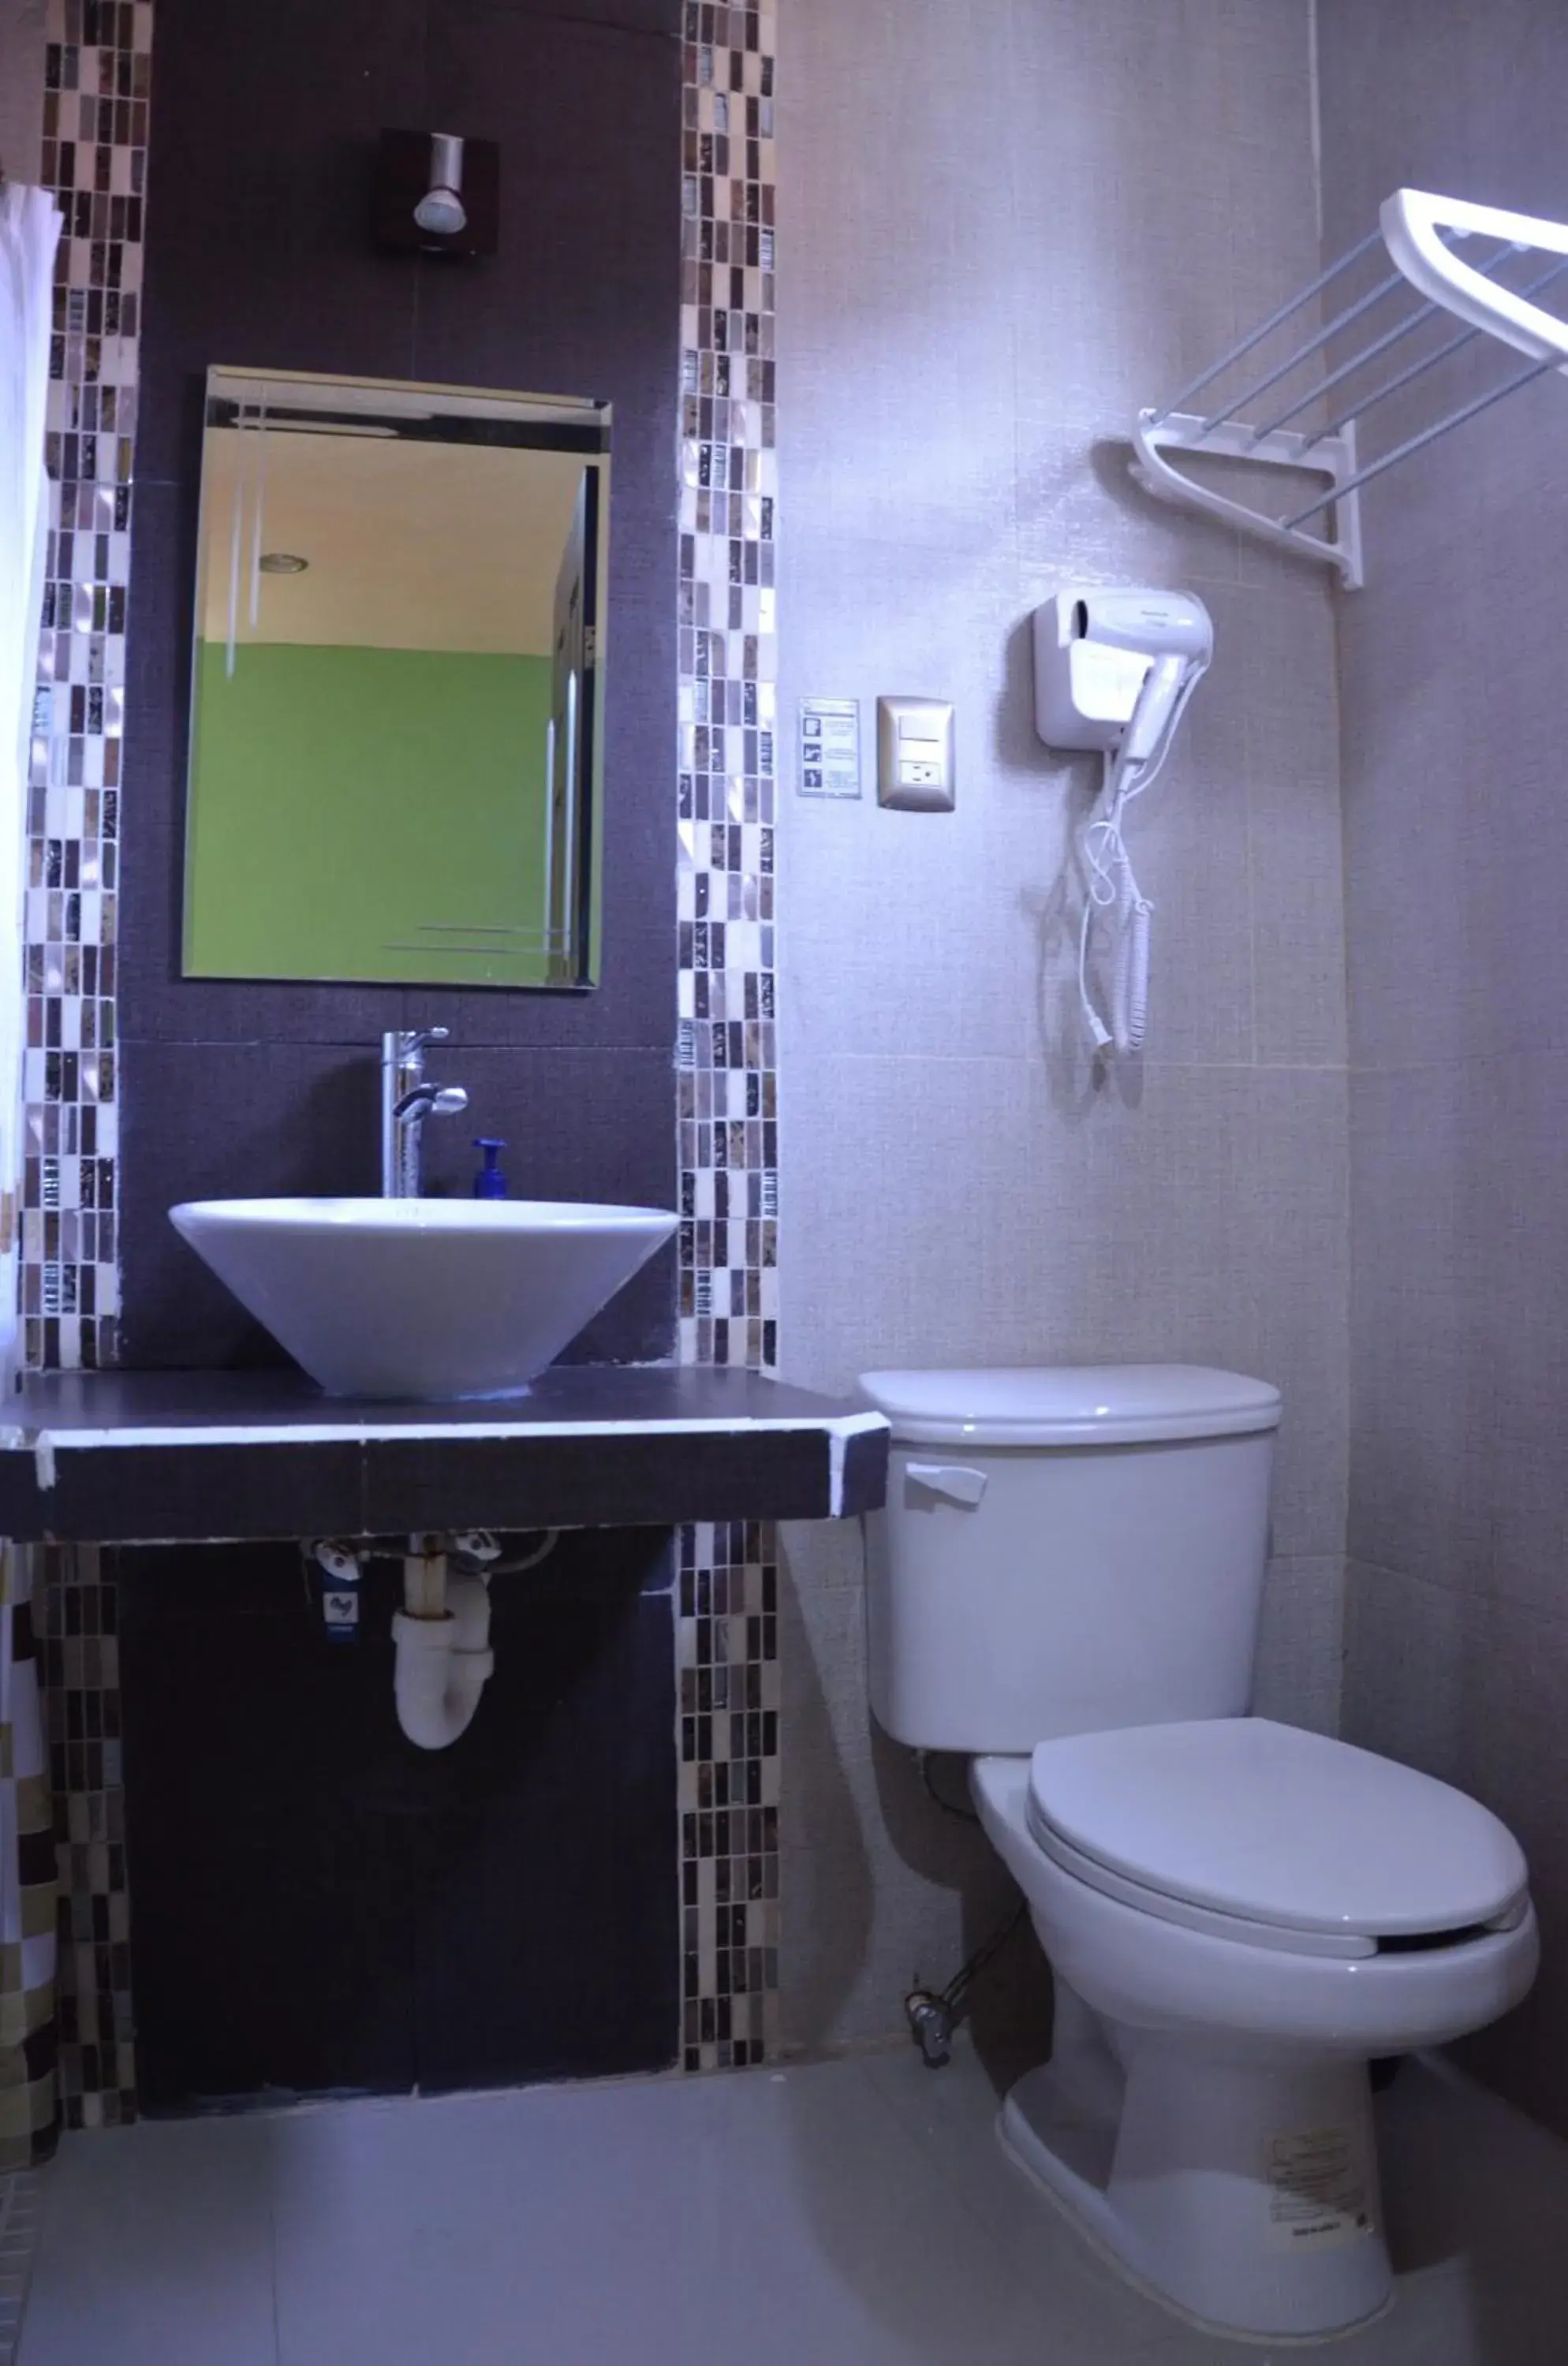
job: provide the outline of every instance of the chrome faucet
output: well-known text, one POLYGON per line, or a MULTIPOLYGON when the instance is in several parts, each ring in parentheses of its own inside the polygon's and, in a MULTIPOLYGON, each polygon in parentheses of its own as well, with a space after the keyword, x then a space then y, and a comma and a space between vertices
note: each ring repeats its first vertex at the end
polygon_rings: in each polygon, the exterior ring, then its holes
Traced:
POLYGON ((381 1055, 381 1195, 385 1198, 418 1198, 421 1194, 421 1154, 423 1123, 429 1116, 457 1114, 467 1109, 469 1099, 463 1087, 440 1087, 425 1080, 423 1054, 429 1045, 447 1042, 449 1031, 445 1026, 420 1030, 390 1031, 383 1035, 381 1055))

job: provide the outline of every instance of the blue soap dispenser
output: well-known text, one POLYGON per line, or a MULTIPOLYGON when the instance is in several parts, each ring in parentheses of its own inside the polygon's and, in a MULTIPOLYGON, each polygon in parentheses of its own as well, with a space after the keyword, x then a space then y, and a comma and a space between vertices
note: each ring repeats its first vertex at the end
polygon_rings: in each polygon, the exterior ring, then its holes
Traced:
POLYGON ((499 1165, 500 1154, 507 1147, 504 1140, 491 1138, 476 1138, 472 1145, 481 1151, 484 1164, 473 1178, 472 1195, 476 1200, 501 1200, 508 1197, 507 1180, 499 1165))

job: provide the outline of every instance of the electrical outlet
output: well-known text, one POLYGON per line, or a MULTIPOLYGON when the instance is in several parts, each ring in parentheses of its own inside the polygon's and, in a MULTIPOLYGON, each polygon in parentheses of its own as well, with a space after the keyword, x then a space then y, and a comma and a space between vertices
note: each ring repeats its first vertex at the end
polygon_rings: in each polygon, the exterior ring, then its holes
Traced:
POLYGON ((950 811, 954 802, 953 753, 953 709, 950 701, 883 695, 877 702, 878 801, 884 806, 920 812, 950 811))

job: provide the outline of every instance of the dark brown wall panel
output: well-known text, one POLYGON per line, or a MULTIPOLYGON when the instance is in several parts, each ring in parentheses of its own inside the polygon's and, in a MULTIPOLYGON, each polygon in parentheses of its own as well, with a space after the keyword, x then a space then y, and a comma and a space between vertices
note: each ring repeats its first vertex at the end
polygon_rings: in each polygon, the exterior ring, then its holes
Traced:
MULTIPOLYGON (((674 874, 675 489, 680 197, 679 54, 675 0, 560 0, 547 8, 491 0, 187 0, 160 12, 130 640, 119 998, 125 1081, 123 1361, 135 1366, 276 1360, 277 1352, 171 1234, 165 1209, 179 1198, 374 1188, 375 1061, 382 1030, 421 1020, 452 1028, 445 1073, 470 1087, 473 1123, 429 1133, 433 1185, 465 1188, 470 1132, 504 1134, 513 1190, 668 1203, 673 1182, 674 874), (203 377, 214 362, 585 394, 615 404, 603 986, 584 996, 183 980, 179 954, 185 756, 203 377), (492 137, 502 147, 501 252, 473 264, 378 254, 367 231, 374 142, 388 123, 492 137)), ((672 1335, 671 1263, 664 1258, 583 1336, 580 1355, 641 1358, 667 1352, 672 1335)))
POLYGON ((400 1595, 396 1567, 378 1563, 366 1583, 360 1640, 331 1642, 293 1547, 172 1547, 118 1551, 130 1871, 135 1902, 134 1995, 141 2101, 152 2113, 178 2113, 321 2092, 428 2090, 658 2068, 675 2056, 679 2012, 670 1545, 661 1531, 627 1529, 565 1535, 539 1568, 493 1583, 495 1668, 470 1729, 450 1750, 427 1754, 401 1737, 394 1711, 390 1616, 400 1595))

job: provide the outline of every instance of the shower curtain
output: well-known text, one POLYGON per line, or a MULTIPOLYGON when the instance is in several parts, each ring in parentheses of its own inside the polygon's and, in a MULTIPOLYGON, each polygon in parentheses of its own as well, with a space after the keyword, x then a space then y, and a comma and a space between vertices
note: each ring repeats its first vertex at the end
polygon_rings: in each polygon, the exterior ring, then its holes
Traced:
MULTIPOLYGON (((0 1394, 9 1400, 18 1363, 17 1265, 22 1157, 23 981, 20 945, 28 766, 39 680, 39 645, 48 527, 45 435, 54 260, 63 220, 48 192, 0 181, 0 1394)), ((26 1549, 0 1542, 0 2172, 27 2169, 53 2150, 57 2112, 54 2072, 55 1852, 30 1607, 30 1559, 26 1549)))

